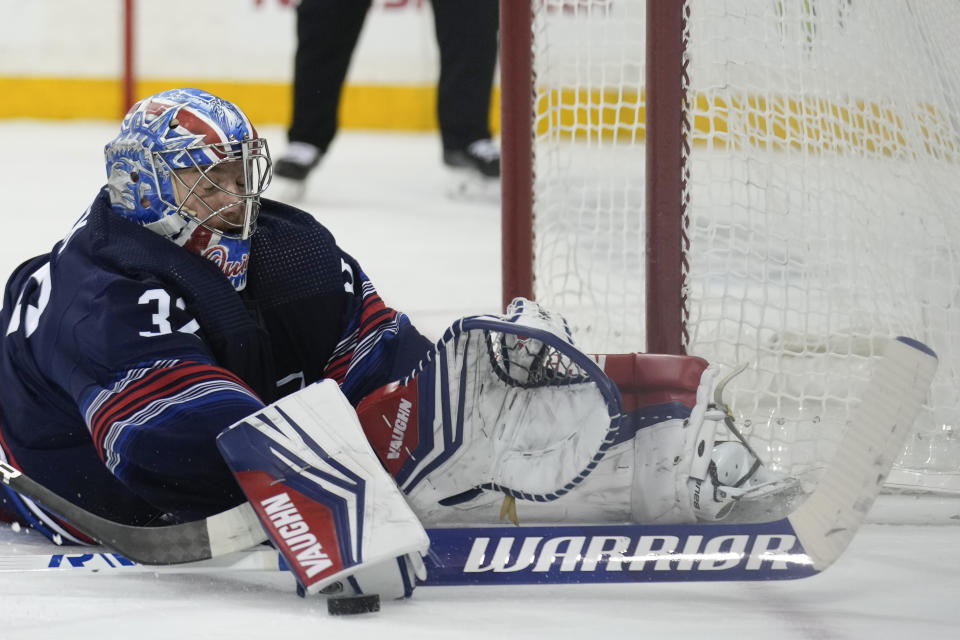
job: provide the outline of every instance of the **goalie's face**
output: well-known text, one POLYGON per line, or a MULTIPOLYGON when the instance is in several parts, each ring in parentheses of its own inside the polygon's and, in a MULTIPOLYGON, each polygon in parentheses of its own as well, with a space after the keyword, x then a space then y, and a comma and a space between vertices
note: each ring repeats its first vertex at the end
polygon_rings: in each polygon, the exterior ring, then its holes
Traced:
POLYGON ((259 207, 258 189, 251 193, 249 178, 241 161, 229 161, 205 167, 179 169, 174 172, 173 182, 179 211, 192 217, 202 226, 227 236, 242 239, 249 237, 254 229, 259 207))

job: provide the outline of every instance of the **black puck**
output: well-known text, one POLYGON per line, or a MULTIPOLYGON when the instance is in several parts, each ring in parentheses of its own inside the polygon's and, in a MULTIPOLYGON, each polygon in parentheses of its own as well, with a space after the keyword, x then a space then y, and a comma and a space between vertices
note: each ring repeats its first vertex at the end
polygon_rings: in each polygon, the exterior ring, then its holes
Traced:
POLYGON ((378 594, 371 594, 369 595, 345 596, 328 598, 328 613, 331 615, 350 615, 380 611, 380 599, 378 594))

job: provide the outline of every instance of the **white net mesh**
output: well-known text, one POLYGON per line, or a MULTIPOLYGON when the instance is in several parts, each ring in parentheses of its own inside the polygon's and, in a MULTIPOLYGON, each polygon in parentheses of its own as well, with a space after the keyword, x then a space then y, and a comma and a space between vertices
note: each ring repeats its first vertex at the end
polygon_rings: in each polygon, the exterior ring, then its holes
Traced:
MULTIPOLYGON (((960 491, 960 380, 956 360, 960 348, 960 218, 954 210, 960 200, 960 48, 954 35, 960 24, 960 3, 950 0, 868 2, 864 0, 702 0, 690 2, 688 55, 694 136, 689 157, 689 352, 719 363, 752 365, 729 387, 733 409, 772 466, 798 473, 828 459, 877 348, 887 336, 907 335, 928 343, 941 357, 931 400, 891 480, 897 484, 960 491)), ((587 351, 633 351, 644 346, 644 177, 643 114, 645 3, 641 0, 583 0, 537 4, 534 25, 534 56, 537 104, 535 139, 535 267, 537 300, 567 316, 579 345, 587 351)))

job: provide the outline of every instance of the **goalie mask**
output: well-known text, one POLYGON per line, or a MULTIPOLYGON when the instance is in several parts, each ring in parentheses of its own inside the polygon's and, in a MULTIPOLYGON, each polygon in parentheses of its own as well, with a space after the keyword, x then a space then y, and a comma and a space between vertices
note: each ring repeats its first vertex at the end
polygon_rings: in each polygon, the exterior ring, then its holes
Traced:
POLYGON ((245 286, 251 236, 255 231, 261 196, 272 178, 272 166, 267 145, 241 110, 231 103, 199 89, 173 89, 145 98, 133 106, 124 118, 119 135, 105 146, 105 155, 109 195, 113 211, 216 263, 238 291, 245 286))

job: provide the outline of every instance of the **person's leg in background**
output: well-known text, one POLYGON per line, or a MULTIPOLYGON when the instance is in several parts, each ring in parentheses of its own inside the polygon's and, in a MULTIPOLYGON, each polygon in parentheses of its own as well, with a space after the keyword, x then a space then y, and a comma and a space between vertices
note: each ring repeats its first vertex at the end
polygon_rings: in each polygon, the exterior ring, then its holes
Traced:
POLYGON ((371 5, 371 0, 302 0, 297 9, 297 44, 294 67, 292 123, 288 133, 289 144, 285 152, 274 164, 274 176, 296 182, 302 183, 327 150, 338 128, 338 108, 348 67, 367 13, 371 5))
POLYGON ((444 163, 452 167, 469 169, 488 178, 495 178, 500 176, 500 156, 498 148, 493 144, 489 127, 490 103, 498 52, 499 0, 432 0, 440 59, 440 73, 437 90, 437 114, 442 137, 444 163))

